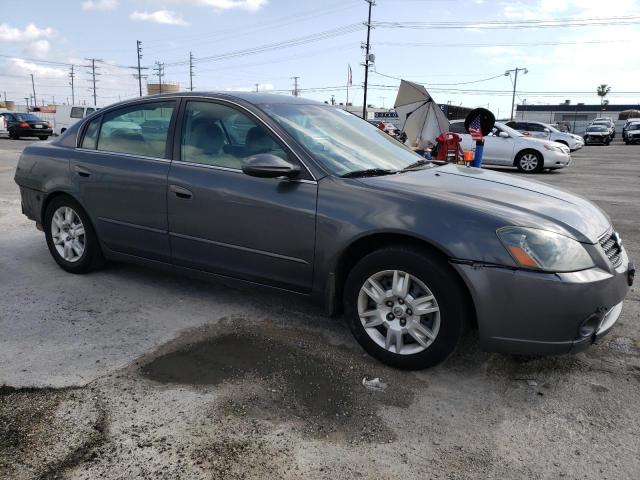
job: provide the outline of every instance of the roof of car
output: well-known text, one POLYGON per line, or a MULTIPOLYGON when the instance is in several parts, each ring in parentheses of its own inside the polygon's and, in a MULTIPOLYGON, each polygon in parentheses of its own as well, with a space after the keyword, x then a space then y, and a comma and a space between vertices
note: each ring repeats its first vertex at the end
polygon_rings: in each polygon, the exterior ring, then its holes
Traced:
POLYGON ((216 91, 203 91, 201 92, 182 92, 161 94, 144 97, 145 99, 152 98, 175 97, 201 97, 205 98, 210 97, 236 99, 243 100, 255 104, 309 104, 326 105, 324 103, 302 97, 288 95, 257 92, 248 92, 226 91, 222 92, 216 91))

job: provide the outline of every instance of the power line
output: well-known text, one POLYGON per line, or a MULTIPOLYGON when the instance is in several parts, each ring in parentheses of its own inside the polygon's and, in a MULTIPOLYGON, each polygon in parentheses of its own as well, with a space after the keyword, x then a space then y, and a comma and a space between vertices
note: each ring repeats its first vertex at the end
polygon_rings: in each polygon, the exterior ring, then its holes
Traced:
MULTIPOLYGON (((362 29, 363 25, 356 23, 313 34, 251 48, 233 51, 217 55, 197 58, 194 63, 203 63, 257 54, 280 49, 303 45, 356 32, 362 29)), ((166 67, 181 66, 188 64, 188 61, 175 61, 166 63, 166 67)))
POLYGON ((432 30, 451 29, 520 29, 543 28, 575 27, 586 26, 609 26, 630 25, 640 23, 640 16, 613 16, 615 17, 581 18, 545 19, 523 20, 499 20, 456 22, 400 22, 396 21, 378 22, 374 22, 374 27, 383 28, 428 29, 432 30))

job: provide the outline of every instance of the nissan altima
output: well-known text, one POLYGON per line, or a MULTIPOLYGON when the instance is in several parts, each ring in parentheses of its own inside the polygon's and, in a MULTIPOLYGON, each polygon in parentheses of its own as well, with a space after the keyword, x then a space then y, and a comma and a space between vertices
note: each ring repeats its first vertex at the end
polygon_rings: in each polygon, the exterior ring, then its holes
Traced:
POLYGON ((250 93, 186 93, 146 97, 109 106, 78 122, 51 143, 27 145, 14 175, 21 192, 23 213, 44 231, 50 253, 61 269, 80 275, 100 267, 106 260, 131 261, 254 287, 262 286, 308 297, 324 305, 328 314, 344 313, 357 342, 376 359, 400 368, 426 368, 450 356, 466 327, 477 327, 482 349, 523 354, 559 354, 583 350, 608 332, 618 319, 635 271, 621 239, 605 213, 587 200, 547 185, 496 172, 427 161, 375 127, 339 108, 295 97, 250 93))

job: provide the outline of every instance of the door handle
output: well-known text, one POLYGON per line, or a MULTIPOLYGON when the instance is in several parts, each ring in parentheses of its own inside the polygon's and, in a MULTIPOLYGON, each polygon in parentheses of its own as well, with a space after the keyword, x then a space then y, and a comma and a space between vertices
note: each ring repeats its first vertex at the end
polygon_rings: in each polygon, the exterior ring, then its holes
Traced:
POLYGON ((76 165, 74 168, 75 171, 79 176, 84 177, 89 177, 91 174, 91 172, 87 169, 76 165))
POLYGON ((174 193, 176 197, 184 199, 191 199, 193 196, 192 192, 188 190, 185 188, 175 185, 169 185, 169 191, 173 192, 174 193))

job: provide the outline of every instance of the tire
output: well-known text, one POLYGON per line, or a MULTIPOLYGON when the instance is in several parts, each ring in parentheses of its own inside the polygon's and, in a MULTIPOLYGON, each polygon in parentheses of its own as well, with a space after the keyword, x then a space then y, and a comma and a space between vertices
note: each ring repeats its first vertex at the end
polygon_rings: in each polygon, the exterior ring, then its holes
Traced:
POLYGON ((19 140, 20 138, 20 137, 14 130, 10 130, 9 133, 9 138, 13 140, 19 140))
POLYGON ((515 162, 515 164, 519 171, 525 173, 540 173, 543 169, 544 163, 542 155, 540 153, 533 150, 524 150, 517 155, 515 162))
POLYGON ((48 136, 39 136, 37 137, 41 140, 47 140, 48 138, 48 136))
POLYGON ((463 332, 465 323, 470 316, 468 303, 464 297, 464 287, 447 263, 423 250, 406 246, 399 245, 388 247, 372 252, 359 261, 347 276, 344 292, 344 303, 348 324, 358 343, 373 357, 390 366, 403 369, 424 369, 444 361, 454 350, 463 332), (408 295, 393 294, 393 276, 404 279, 410 278, 408 295), (384 299, 378 304, 364 289, 373 290, 369 281, 373 278, 385 291, 384 299), (424 298, 433 295, 433 300, 423 302, 420 308, 432 310, 417 316, 416 299, 424 298), (365 328, 362 318, 370 318, 381 323, 376 327, 365 328), (389 316, 393 310, 398 316, 391 319, 389 316), (373 314, 366 317, 360 315, 365 311, 373 314), (421 333, 428 332, 433 338, 421 333), (411 311, 412 306, 416 308, 416 312, 411 311))
POLYGON ((104 265, 104 258, 95 231, 87 214, 80 204, 69 196, 63 195, 54 198, 46 208, 44 219, 44 227, 47 245, 52 256, 58 265, 68 272, 76 274, 86 273, 99 268, 104 265), (64 243, 69 243, 70 253, 69 257, 73 256, 75 258, 65 258, 66 250, 65 245, 57 245, 60 239, 69 239, 67 235, 77 233, 77 235, 73 241, 64 243), (75 225, 76 229, 67 231, 58 227, 60 220, 65 225, 75 225), (79 219, 80 226, 84 227, 84 233, 80 234, 76 224, 79 219), (58 248, 62 248, 63 252, 59 252, 58 248), (53 230, 59 231, 57 235, 53 230))

